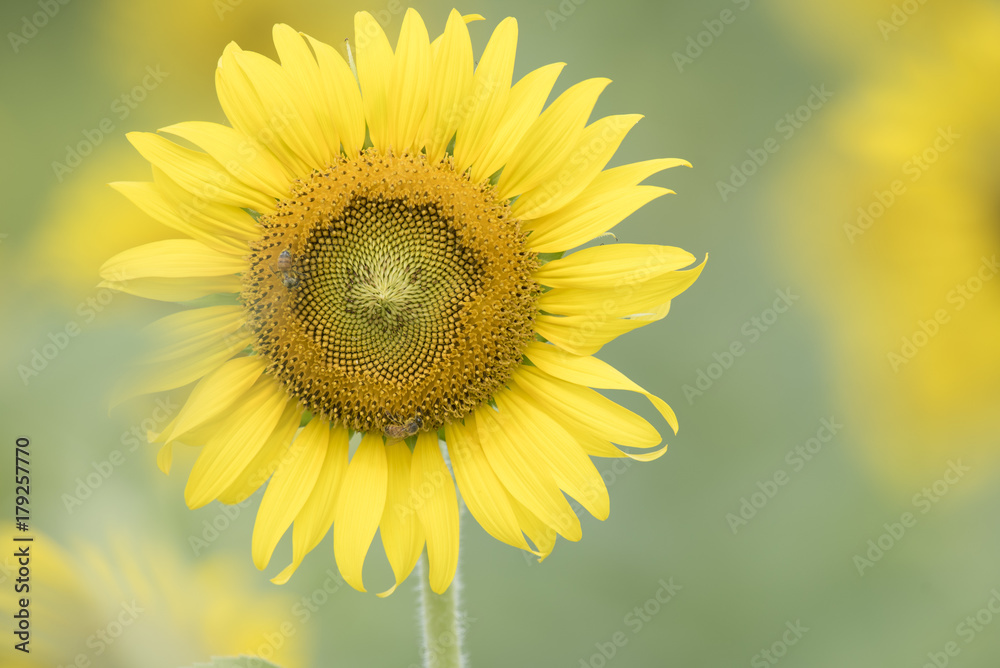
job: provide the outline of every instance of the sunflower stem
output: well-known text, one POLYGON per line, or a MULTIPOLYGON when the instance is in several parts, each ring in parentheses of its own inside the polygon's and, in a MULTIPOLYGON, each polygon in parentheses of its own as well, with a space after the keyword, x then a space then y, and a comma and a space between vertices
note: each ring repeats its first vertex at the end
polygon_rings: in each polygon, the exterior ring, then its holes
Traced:
POLYGON ((464 619, 459 607, 460 579, 458 572, 445 594, 440 595, 433 592, 430 587, 426 553, 419 560, 420 604, 423 638, 424 668, 463 668, 467 665, 461 648, 464 631, 464 619))

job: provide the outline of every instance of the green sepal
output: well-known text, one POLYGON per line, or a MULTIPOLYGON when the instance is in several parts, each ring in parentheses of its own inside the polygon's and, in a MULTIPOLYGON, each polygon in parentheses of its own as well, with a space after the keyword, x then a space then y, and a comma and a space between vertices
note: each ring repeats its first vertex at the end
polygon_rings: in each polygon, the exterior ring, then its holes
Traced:
POLYGON ((249 208, 243 207, 242 210, 252 217, 258 224, 262 215, 261 213, 249 208))
POLYGON ((564 250, 563 252, 545 253, 539 253, 538 256, 539 259, 543 264, 555 260, 561 259, 564 254, 564 250))

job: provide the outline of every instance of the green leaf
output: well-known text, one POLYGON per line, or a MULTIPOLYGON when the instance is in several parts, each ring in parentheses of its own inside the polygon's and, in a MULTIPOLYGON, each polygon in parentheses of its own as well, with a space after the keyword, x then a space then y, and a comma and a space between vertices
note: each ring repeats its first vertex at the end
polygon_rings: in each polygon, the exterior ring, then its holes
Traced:
POLYGON ((258 657, 244 656, 235 657, 212 657, 209 663, 197 663, 187 668, 279 668, 277 665, 258 657))

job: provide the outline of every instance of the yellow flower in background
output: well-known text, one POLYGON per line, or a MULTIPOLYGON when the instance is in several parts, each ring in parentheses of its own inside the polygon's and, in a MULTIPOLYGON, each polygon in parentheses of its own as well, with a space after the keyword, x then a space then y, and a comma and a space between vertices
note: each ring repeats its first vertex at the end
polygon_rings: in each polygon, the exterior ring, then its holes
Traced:
POLYGON ((208 661, 211 656, 260 656, 288 668, 306 665, 311 633, 294 614, 297 599, 274 591, 260 591, 243 577, 244 570, 230 557, 220 553, 191 564, 166 543, 116 538, 99 547, 91 543, 78 543, 67 549, 46 535, 35 534, 33 542, 12 543, 12 525, 5 528, 5 544, 29 549, 31 574, 28 591, 16 593, 12 584, 17 576, 18 560, 10 555, 0 559, 3 609, 15 614, 19 596, 29 597, 30 630, 29 653, 10 650, 11 668, 32 668, 60 666, 98 666, 102 668, 175 667, 208 661))
POLYGON ((603 170, 639 115, 610 116, 586 123, 607 79, 589 79, 569 88, 542 110, 563 64, 539 67, 511 86, 518 25, 510 17, 499 24, 475 66, 465 18, 453 10, 443 34, 432 42, 418 13, 408 10, 394 51, 372 15, 356 15, 357 75, 334 48, 280 24, 272 31, 281 64, 230 43, 216 69, 217 95, 232 126, 186 121, 161 130, 203 149, 196 152, 157 134, 133 133, 128 138, 153 167, 154 182, 113 184, 146 213, 191 238, 157 242, 119 253, 101 268, 106 284, 141 297, 198 304, 152 324, 147 334, 161 346, 139 369, 121 397, 195 385, 176 419, 159 434, 161 468, 169 470, 173 442, 203 446, 184 491, 189 507, 241 502, 270 478, 254 527, 252 554, 257 567, 266 568, 282 535, 292 526, 293 562, 273 579, 282 584, 333 526, 335 559, 345 580, 363 592, 362 565, 377 530, 381 535, 396 587, 409 575, 426 543, 431 588, 440 594, 454 578, 459 546, 456 483, 471 514, 495 538, 545 558, 559 536, 579 540, 581 524, 563 492, 601 520, 609 516, 608 492, 590 456, 655 460, 666 448, 634 455, 616 447, 653 448, 662 438, 650 423, 590 388, 626 390, 644 394, 675 431, 676 417, 665 403, 591 355, 619 335, 665 317, 671 300, 694 282, 702 268, 688 252, 670 247, 611 243, 561 255, 600 236, 644 204, 670 191, 639 182, 684 160, 659 159, 603 170), (455 481, 438 445, 446 441, 455 481), (352 456, 349 442, 353 433, 361 435, 352 456))
POLYGON ((839 101, 825 125, 816 127, 818 140, 805 146, 779 184, 790 239, 787 253, 824 307, 841 397, 850 414, 843 419, 865 435, 865 452, 881 473, 911 489, 940 475, 951 458, 983 466, 996 460, 996 408, 1000 400, 1000 348, 996 345, 1000 324, 1000 224, 1000 190, 993 172, 1000 157, 1000 91, 987 83, 1000 77, 1000 9, 994 3, 962 2, 940 7, 933 32, 900 33, 891 53, 872 63, 871 71, 854 90, 841 91, 839 101))

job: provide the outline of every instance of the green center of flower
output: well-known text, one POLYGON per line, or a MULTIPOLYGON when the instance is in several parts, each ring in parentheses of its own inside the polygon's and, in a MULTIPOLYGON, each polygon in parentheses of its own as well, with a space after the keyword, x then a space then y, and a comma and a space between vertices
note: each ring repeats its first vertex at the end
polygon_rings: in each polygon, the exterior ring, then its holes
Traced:
POLYGON ((299 185, 293 198, 280 202, 276 214, 261 218, 262 236, 255 244, 243 292, 249 321, 257 336, 255 350, 270 360, 269 369, 308 410, 359 431, 381 430, 392 436, 422 428, 433 429, 469 413, 501 389, 521 360, 524 347, 532 338, 538 288, 531 277, 537 258, 526 249, 519 223, 509 217, 509 207, 488 184, 473 184, 447 162, 428 166, 423 156, 383 156, 369 150, 356 161, 345 160, 299 185))

